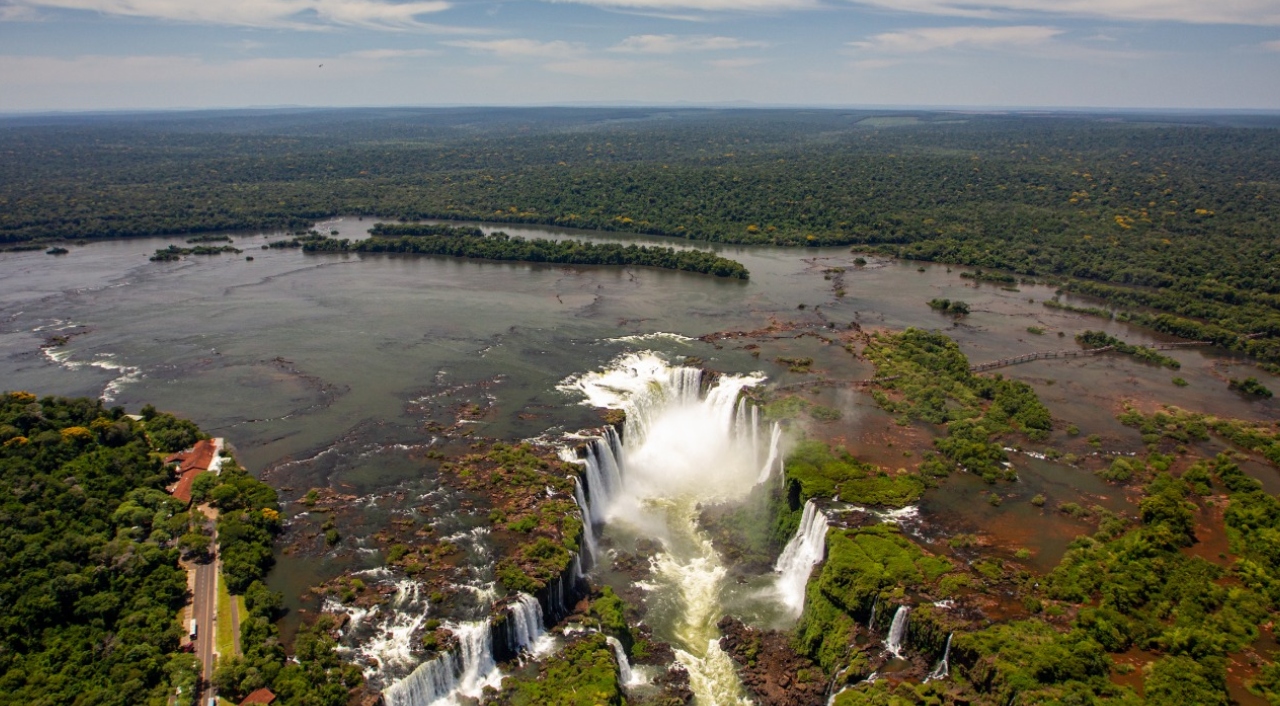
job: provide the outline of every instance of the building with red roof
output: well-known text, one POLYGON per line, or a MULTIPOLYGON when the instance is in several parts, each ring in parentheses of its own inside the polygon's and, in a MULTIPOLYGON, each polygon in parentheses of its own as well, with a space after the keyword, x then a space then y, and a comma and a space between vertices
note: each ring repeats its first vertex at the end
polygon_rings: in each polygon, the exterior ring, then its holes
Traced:
POLYGON ((270 704, 276 699, 276 695, 267 688, 259 688, 248 695, 240 702, 240 706, 244 706, 254 704, 261 704, 265 705, 270 704))
POLYGON ((178 463, 178 467, 175 472, 178 478, 177 482, 170 491, 174 497, 184 502, 189 503, 191 499, 191 488, 195 478, 212 467, 222 444, 222 439, 212 439, 198 441, 191 449, 173 454, 164 460, 166 464, 178 463))

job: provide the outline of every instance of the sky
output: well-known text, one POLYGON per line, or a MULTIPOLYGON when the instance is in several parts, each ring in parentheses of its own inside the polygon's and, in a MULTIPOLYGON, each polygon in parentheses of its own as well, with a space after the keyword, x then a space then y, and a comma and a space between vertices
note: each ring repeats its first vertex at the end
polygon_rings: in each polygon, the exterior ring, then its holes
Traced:
POLYGON ((1280 109, 1280 0, 452 0, 0 0, 0 112, 323 106, 571 105, 577 104, 956 107, 993 108, 1280 109))

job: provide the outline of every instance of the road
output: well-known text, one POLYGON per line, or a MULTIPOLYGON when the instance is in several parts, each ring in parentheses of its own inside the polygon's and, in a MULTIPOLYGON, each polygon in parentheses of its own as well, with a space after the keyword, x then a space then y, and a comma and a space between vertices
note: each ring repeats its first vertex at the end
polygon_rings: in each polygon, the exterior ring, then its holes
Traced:
POLYGON ((214 626, 217 598, 217 565, 215 560, 208 563, 196 565, 194 596, 192 614, 198 623, 198 629, 196 643, 196 653, 203 666, 202 674, 206 683, 212 679, 214 668, 214 653, 216 638, 214 626))

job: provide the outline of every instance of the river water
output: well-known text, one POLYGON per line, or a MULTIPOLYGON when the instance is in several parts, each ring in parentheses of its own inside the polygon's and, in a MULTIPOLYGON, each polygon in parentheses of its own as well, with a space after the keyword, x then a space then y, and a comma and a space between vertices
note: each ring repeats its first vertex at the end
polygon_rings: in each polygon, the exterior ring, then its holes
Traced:
MULTIPOLYGON (((1164 340, 1140 329, 1044 308, 1050 288, 1022 285, 1011 291, 962 279, 958 269, 878 259, 856 268, 849 250, 716 246, 718 253, 743 262, 752 273, 748 282, 641 268, 575 267, 381 255, 315 255, 260 248, 281 233, 231 234, 243 252, 152 264, 147 255, 181 237, 92 242, 58 258, 38 252, 0 254, 0 387, 49 394, 101 396, 134 412, 146 402, 188 417, 233 445, 241 462, 280 489, 289 514, 303 509, 293 503, 311 487, 327 487, 360 499, 361 512, 346 517, 339 546, 281 556, 270 580, 293 608, 315 607, 305 589, 352 567, 373 569, 379 561, 365 540, 406 507, 394 498, 428 496, 436 489, 421 452, 440 442, 430 423, 454 423, 461 405, 475 405, 468 421, 478 435, 506 439, 547 438, 600 424, 598 414, 566 381, 615 371, 621 355, 651 353, 670 368, 691 355, 739 380, 790 383, 806 379, 772 360, 780 355, 813 357, 818 374, 846 378, 870 377, 870 365, 816 339, 780 332, 756 358, 744 340, 698 341, 713 332, 757 330, 774 321, 816 325, 943 329, 977 362, 1039 350, 1073 348, 1078 331, 1102 328, 1135 344, 1164 340), (957 323, 924 305, 935 296, 966 300, 974 313, 957 323), (54 335, 71 335, 63 347, 41 348, 54 335)), ((730 604, 765 621, 788 620, 789 609, 760 607, 760 586, 722 587, 724 566, 692 525, 695 504, 745 491, 759 470, 759 445, 747 456, 736 447, 689 443, 688 431, 705 422, 710 408, 703 401, 675 407, 625 452, 637 486, 630 512, 615 511, 606 529, 618 538, 653 531, 669 538, 668 588, 655 590, 650 620, 694 662, 719 659, 708 647, 718 615, 730 604), (707 472, 717 483, 691 486, 671 481, 707 472)), ((1053 445, 1082 455, 1093 451, 1084 438, 1097 433, 1106 452, 1140 451, 1138 435, 1113 420, 1123 399, 1165 403, 1234 417, 1271 420, 1280 415, 1280 401, 1249 401, 1226 389, 1225 377, 1257 376, 1275 390, 1280 381, 1219 350, 1187 349, 1168 353, 1184 364, 1177 373, 1117 357, 1034 362, 1002 371, 1032 384, 1058 419, 1079 425, 1082 435, 1068 439, 1060 422, 1053 445), (1173 374, 1191 383, 1175 388, 1173 374)), ((1050 566, 1080 527, 1022 502, 981 503, 984 484, 955 477, 921 504, 926 520, 1005 533, 1009 548, 1032 547, 1037 565, 1050 566)), ((808 431, 844 442, 857 454, 884 465, 908 465, 920 456, 885 439, 913 437, 927 448, 929 429, 901 430, 861 392, 829 387, 813 398, 842 411, 843 419, 808 431)), ((1015 454, 1024 482, 1008 490, 1011 497, 1044 492, 1054 500, 1123 501, 1118 492, 1084 471, 1015 454)), ((685 242, 503 225, 512 234, 688 246, 685 242)), ((369 222, 343 217, 318 227, 360 238, 369 222)), ((1274 469, 1249 466, 1274 491, 1280 489, 1274 469)), ((441 522, 445 532, 471 530, 466 518, 441 522)), ((704 704, 719 700, 706 686, 697 689, 704 704)), ((741 696, 725 686, 725 704, 741 696)))

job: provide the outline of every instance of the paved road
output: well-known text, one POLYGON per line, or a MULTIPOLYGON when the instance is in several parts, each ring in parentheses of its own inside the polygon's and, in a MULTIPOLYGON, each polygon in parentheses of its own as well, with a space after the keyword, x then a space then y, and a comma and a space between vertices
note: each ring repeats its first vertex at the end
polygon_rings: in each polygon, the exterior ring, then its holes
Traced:
POLYGON ((203 666, 202 675, 207 682, 212 679, 214 667, 214 651, 216 636, 214 625, 217 597, 217 562, 196 565, 193 614, 198 623, 198 632, 196 642, 196 653, 203 666))

